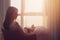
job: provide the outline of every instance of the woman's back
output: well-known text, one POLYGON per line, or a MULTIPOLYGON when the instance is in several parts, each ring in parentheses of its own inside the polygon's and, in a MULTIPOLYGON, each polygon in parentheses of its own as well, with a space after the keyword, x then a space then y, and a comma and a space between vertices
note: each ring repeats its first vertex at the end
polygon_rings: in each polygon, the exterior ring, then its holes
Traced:
POLYGON ((1 30, 3 31, 4 39, 7 40, 23 40, 24 36, 24 32, 23 31, 20 27, 17 22, 13 22, 15 23, 11 23, 11 26, 10 24, 9 29, 5 29, 1 30))
POLYGON ((14 38, 14 39, 18 40, 22 40, 24 36, 24 33, 21 27, 22 26, 18 26, 20 25, 16 22, 15 22, 10 25, 10 29, 9 29, 11 32, 14 38))

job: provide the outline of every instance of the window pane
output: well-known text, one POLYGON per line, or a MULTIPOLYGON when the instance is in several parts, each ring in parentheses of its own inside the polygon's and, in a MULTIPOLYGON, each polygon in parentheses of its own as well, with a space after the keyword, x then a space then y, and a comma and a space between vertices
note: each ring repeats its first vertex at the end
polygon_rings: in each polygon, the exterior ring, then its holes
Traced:
POLYGON ((24 9, 25 13, 28 12, 42 12, 43 10, 43 0, 25 0, 25 11, 24 9))
POLYGON ((18 8, 18 13, 21 13, 21 0, 12 0, 9 2, 11 2, 10 6, 14 6, 14 7, 18 8))
POLYGON ((16 20, 21 27, 21 16, 17 16, 17 19, 16 20))
POLYGON ((32 27, 30 26, 34 24, 34 26, 43 26, 43 16, 24 16, 24 27, 32 27))

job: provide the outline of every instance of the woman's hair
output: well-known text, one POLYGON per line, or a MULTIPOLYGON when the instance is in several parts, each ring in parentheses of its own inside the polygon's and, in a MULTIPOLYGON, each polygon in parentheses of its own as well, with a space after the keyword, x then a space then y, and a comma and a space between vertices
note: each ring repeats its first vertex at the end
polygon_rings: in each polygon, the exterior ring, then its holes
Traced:
POLYGON ((8 7, 6 14, 4 23, 3 24, 3 25, 5 29, 9 29, 9 26, 12 21, 13 23, 13 19, 14 20, 16 16, 18 11, 17 8, 13 7, 8 7))

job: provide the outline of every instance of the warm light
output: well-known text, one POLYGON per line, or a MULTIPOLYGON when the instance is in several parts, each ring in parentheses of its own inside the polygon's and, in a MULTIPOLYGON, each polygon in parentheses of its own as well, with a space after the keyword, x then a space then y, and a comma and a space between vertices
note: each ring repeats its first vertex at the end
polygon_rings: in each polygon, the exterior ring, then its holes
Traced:
MULTIPOLYGON (((24 12, 22 13, 30 13, 28 12, 36 13, 34 12, 39 13, 39 12, 42 13, 43 11, 44 5, 44 1, 42 0, 24 0, 24 7, 22 11, 24 12)), ((31 26, 33 24, 36 26, 43 26, 43 16, 23 16, 24 18, 24 22, 23 20, 24 24, 23 26, 25 27, 26 26, 31 26)), ((21 4, 21 0, 11 0, 11 5, 9 6, 13 6, 17 8, 18 8, 18 13, 21 13, 21 6, 22 8, 21 4)), ((21 24, 21 16, 18 16, 16 21, 20 24, 21 24)), ((23 5, 23 4, 22 3, 22 5, 23 5)))
POLYGON ((44 8, 43 4, 44 6, 44 1, 42 0, 25 0, 25 10, 24 11, 25 13, 30 12, 43 12, 43 6, 44 8))
MULTIPOLYGON (((43 12, 44 5, 44 1, 42 0, 25 0, 24 6, 25 5, 24 10, 25 14, 27 12, 43 12)), ((21 13, 21 0, 11 0, 11 5, 9 6, 13 6, 17 8, 18 8, 18 13, 21 13)))
POLYGON ((21 16, 17 16, 17 19, 16 20, 19 24, 21 27, 21 16))
POLYGON ((24 16, 24 27, 31 27, 34 23, 34 26, 41 26, 39 27, 43 26, 43 16, 24 16))
POLYGON ((18 9, 18 13, 21 13, 21 0, 13 0, 9 1, 11 2, 10 6, 16 7, 18 9))

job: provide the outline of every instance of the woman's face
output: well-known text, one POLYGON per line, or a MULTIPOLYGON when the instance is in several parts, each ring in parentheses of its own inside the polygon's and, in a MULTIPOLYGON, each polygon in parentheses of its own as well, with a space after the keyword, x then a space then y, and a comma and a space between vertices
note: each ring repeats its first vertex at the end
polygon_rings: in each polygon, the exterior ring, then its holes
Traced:
POLYGON ((12 14, 13 14, 13 18, 16 19, 18 15, 18 11, 16 10, 14 10, 12 14))

